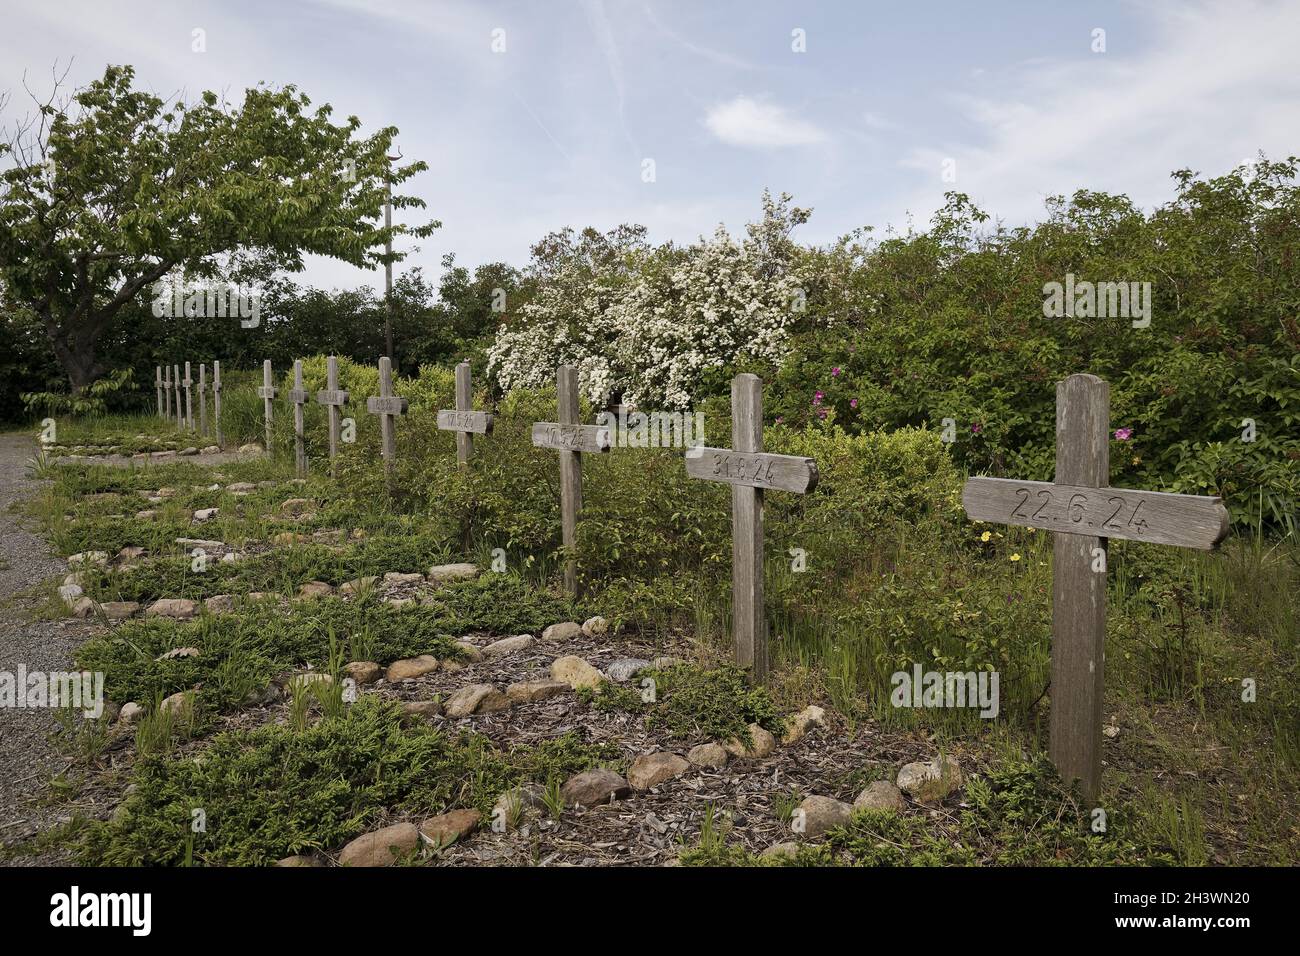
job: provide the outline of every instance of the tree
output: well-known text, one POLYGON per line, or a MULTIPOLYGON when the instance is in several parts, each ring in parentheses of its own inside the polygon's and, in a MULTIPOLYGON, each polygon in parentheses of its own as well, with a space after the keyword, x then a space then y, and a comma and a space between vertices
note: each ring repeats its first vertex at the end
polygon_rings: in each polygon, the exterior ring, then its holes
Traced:
MULTIPOLYGON (((310 110, 310 99, 294 87, 249 89, 237 107, 206 91, 191 105, 133 89, 133 67, 109 66, 102 77, 56 106, 59 76, 48 99, 36 101, 35 114, 4 133, 0 154, 13 164, 0 175, 0 277, 12 298, 35 314, 74 391, 79 393, 106 371, 97 346, 126 306, 176 270, 191 278, 231 273, 244 258, 288 272, 302 271, 304 253, 321 254, 371 269, 388 260, 382 246, 391 235, 428 236, 440 223, 386 228, 380 225, 386 188, 428 168, 420 161, 391 170, 386 158, 397 128, 385 127, 365 138, 354 137, 362 124, 355 115, 336 126, 329 105, 310 110)), ((395 208, 424 207, 418 198, 394 194, 395 208)))

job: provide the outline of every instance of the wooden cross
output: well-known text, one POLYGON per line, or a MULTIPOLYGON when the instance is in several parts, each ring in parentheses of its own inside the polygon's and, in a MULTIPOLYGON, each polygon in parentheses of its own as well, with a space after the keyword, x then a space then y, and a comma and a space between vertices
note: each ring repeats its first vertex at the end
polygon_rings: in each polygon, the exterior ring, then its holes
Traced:
POLYGON ((223 439, 221 409, 221 396, 220 365, 218 361, 213 361, 213 403, 215 442, 219 447, 223 447, 223 439))
POLYGON ((465 468, 473 454, 472 434, 490 434, 493 427, 492 413, 472 410, 472 391, 470 366, 467 361, 457 364, 455 371, 455 410, 438 410, 437 427, 441 430, 456 431, 458 464, 465 468))
POLYGON ((163 417, 164 413, 163 408, 163 383, 161 366, 156 366, 155 383, 156 391, 157 411, 158 417, 163 417))
POLYGON ((179 364, 174 364, 173 370, 174 405, 177 425, 180 429, 184 427, 184 412, 181 399, 181 388, 182 386, 180 368, 179 364))
POLYGON ((562 542, 568 554, 565 565, 565 587, 570 594, 577 594, 576 537, 577 518, 582 506, 581 451, 604 453, 609 451, 612 444, 610 429, 606 427, 580 424, 577 370, 571 366, 560 366, 557 376, 558 423, 535 422, 532 429, 532 444, 537 447, 556 449, 560 454, 560 489, 562 520, 562 542))
POLYGON ((327 361, 327 388, 317 393, 316 400, 318 404, 327 406, 329 418, 329 454, 332 471, 334 460, 337 456, 340 421, 340 408, 349 401, 349 392, 338 389, 338 367, 337 358, 331 354, 327 361))
POLYGON ((295 465, 296 475, 305 476, 307 469, 307 461, 304 431, 304 406, 310 399, 303 387, 303 368, 301 360, 294 360, 294 386, 287 394, 288 400, 294 404, 295 465))
POLYGON ((266 454, 271 455, 272 446, 273 401, 279 391, 273 384, 273 376, 271 360, 264 360, 263 371, 263 385, 257 389, 257 394, 264 400, 265 442, 266 454))
POLYGON ((170 421, 172 414, 171 407, 172 397, 171 366, 164 366, 163 391, 165 398, 165 418, 170 421))
POLYGON ((768 670, 767 630, 764 609, 764 548, 763 515, 764 490, 773 489, 801 493, 813 491, 819 480, 819 471, 814 458, 763 453, 762 380, 756 375, 744 373, 734 377, 731 388, 733 449, 691 448, 684 459, 689 477, 732 484, 733 568, 733 639, 736 664, 749 670, 754 682, 765 681, 768 670))
POLYGON ((187 429, 192 430, 194 426, 193 407, 193 401, 191 363, 187 360, 184 365, 184 370, 185 374, 183 383, 185 391, 185 408, 184 425, 187 429))
POLYGON ((206 393, 207 389, 206 372, 206 363, 200 363, 199 370, 198 390, 199 408, 199 430, 200 434, 205 436, 208 434, 206 393))
POLYGON ((381 452, 384 459, 386 474, 391 477, 394 465, 396 449, 394 416, 404 415, 408 409, 408 400, 393 395, 393 386, 391 360, 387 355, 379 359, 379 380, 380 396, 367 398, 367 407, 368 413, 379 415, 381 427, 381 452))
POLYGON ((1102 379, 1088 374, 1075 374, 1056 385, 1056 474, 1054 483, 978 477, 966 481, 962 501, 968 516, 976 520, 1047 529, 1053 532, 1053 608, 1051 685, 1050 756, 1067 786, 1077 780, 1086 800, 1095 800, 1100 783, 1106 620, 1106 539, 1116 538, 1208 550, 1217 546, 1229 532, 1229 516, 1219 497, 1180 495, 1109 487, 1109 387, 1102 379))

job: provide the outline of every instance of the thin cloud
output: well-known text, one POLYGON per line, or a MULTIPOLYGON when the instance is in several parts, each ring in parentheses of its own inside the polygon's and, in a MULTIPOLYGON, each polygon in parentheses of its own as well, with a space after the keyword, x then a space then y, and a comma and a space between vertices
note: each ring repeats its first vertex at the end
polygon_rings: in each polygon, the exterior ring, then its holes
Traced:
POLYGON ((819 144, 828 140, 826 134, 815 125, 792 114, 786 109, 775 104, 763 102, 742 95, 710 108, 704 120, 705 126, 721 141, 729 145, 749 148, 766 149, 819 144))

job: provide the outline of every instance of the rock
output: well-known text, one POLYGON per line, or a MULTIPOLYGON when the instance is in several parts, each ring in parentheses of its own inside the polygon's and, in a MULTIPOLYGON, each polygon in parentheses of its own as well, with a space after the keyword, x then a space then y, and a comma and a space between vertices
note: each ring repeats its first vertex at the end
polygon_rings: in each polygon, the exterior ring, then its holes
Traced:
POLYGON ((796 824, 802 818, 802 833, 808 837, 817 837, 836 827, 845 825, 849 822, 853 808, 848 804, 830 797, 813 795, 806 798, 800 805, 795 818, 796 824))
POLYGON ((649 661, 633 658, 621 658, 606 666, 604 673, 610 680, 621 683, 628 681, 634 677, 641 671, 650 667, 649 661))
POLYGON ((91 598, 82 596, 74 600, 70 606, 72 616, 82 619, 86 619, 92 617, 98 608, 97 604, 91 598))
POLYGON ((124 703, 119 712, 119 718, 123 723, 130 724, 137 722, 144 713, 144 708, 135 701, 124 703))
POLYGON ((346 676, 354 680, 357 685, 366 685, 376 682, 384 674, 384 670, 378 663, 367 661, 358 661, 346 664, 343 671, 346 676))
POLYGON ((156 601, 147 607, 144 613, 146 617, 164 617, 181 620, 187 620, 194 617, 197 612, 197 604, 194 600, 179 598, 167 598, 156 601))
POLYGON ((577 806, 590 807, 629 795, 630 789, 627 781, 617 773, 606 769, 595 769, 580 773, 570 778, 560 789, 566 806, 577 806))
POLYGON ((227 486, 226 491, 237 496, 243 496, 253 493, 256 489, 256 485, 251 482, 235 482, 227 486))
POLYGON ((134 546, 128 546, 120 549, 116 557, 118 563, 123 566, 132 565, 147 554, 146 548, 134 546))
POLYGON ((192 691, 182 691, 165 698, 160 705, 160 710, 179 718, 192 708, 192 691))
POLYGON ((234 611, 235 600, 233 595, 217 595, 206 598, 204 602, 207 612, 215 614, 230 613, 234 611))
POLYGON ((793 859, 797 856, 800 844, 791 841, 787 841, 772 845, 765 849, 760 853, 760 857, 768 859, 793 859))
POLYGON ((175 488, 168 487, 164 487, 157 490, 156 496, 163 499, 168 499, 176 496, 178 492, 175 488))
POLYGON ((205 522, 217 516, 219 508, 208 508, 206 509, 198 509, 193 512, 193 520, 197 522, 205 522))
POLYGON ((887 781, 875 781, 862 791, 854 801, 853 808, 858 809, 888 810, 898 812, 903 811, 907 806, 900 790, 893 784, 887 781))
POLYGON ((402 702, 401 708, 404 715, 411 717, 429 718, 439 716, 443 713, 442 704, 437 698, 431 700, 402 702))
POLYGON ((75 583, 71 584, 63 584, 58 589, 58 593, 60 597, 67 606, 72 607, 84 594, 84 589, 78 584, 75 583))
POLYGON ((569 691, 570 687, 566 682, 551 680, 535 680, 523 682, 513 683, 507 687, 506 695, 509 700, 515 703, 533 703, 546 700, 569 691))
POLYGON ((478 811, 466 809, 452 811, 427 819, 420 825, 419 830, 425 841, 437 848, 445 847, 474 833, 481 823, 481 817, 478 811))
POLYGON ((325 864, 315 857, 306 855, 293 855, 284 858, 276 862, 273 866, 280 867, 323 867, 325 864))
POLYGON ((783 745, 789 745, 801 740, 812 726, 822 726, 824 722, 825 710, 817 705, 810 705, 792 717, 782 740, 783 745))
POLYGON ((500 639, 484 647, 481 652, 483 657, 490 659, 506 655, 527 649, 533 644, 532 635, 522 634, 517 636, 500 639))
POLYGON ((238 447, 237 451, 241 454, 248 454, 261 453, 263 450, 260 444, 254 443, 248 443, 238 447))
POLYGON ((1120 726, 1113 724, 1109 724, 1103 727, 1103 733, 1106 738, 1110 739, 1114 739, 1118 737, 1120 733, 1120 726))
POLYGON ((921 803, 937 803, 963 785, 964 779, 958 760, 948 754, 927 762, 915 762, 905 765, 899 772, 896 782, 899 789, 921 803))
POLYGON ((509 698, 490 684, 470 684, 459 689, 448 698, 444 705, 444 712, 448 717, 463 718, 475 713, 487 713, 508 710, 511 705, 509 698))
POLYGON ((425 583, 425 575, 418 573, 387 572, 383 576, 383 580, 384 584, 402 586, 400 585, 420 584, 425 583))
POLYGON ((244 560, 248 556, 241 552, 226 552, 220 559, 220 563, 233 563, 244 560))
POLYGON ((680 775, 690 769, 690 762, 678 755, 666 751, 637 757, 630 766, 626 780, 634 790, 647 790, 664 782, 680 775))
POLYGON ((374 587, 378 580, 378 576, 365 576, 345 583, 339 586, 338 591, 339 595, 353 595, 359 591, 369 589, 374 587))
POLYGON ((225 549, 225 542, 211 539, 200 539, 185 537, 174 538, 175 543, 187 549, 201 549, 207 551, 225 549))
POLYGON ((198 448, 193 446, 189 446, 177 452, 178 456, 196 456, 199 452, 198 448))
POLYGON ((306 540, 302 534, 289 531, 275 533, 270 540, 271 544, 278 547, 287 547, 306 540))
POLYGON ((470 563, 453 563, 433 566, 428 570, 427 581, 437 584, 477 577, 478 573, 477 565, 470 563))
POLYGON ((332 676, 326 673, 314 671, 308 671, 292 675, 289 680, 287 686, 291 689, 304 689, 318 683, 330 685, 334 682, 332 676))
POLYGON ((552 664, 550 670, 552 679, 566 683, 575 690, 586 687, 591 688, 598 687, 604 679, 603 674, 595 667, 580 657, 569 655, 556 659, 552 664))
POLYGON ((67 562, 70 566, 91 565, 98 565, 102 566, 108 563, 109 557, 107 553, 103 551, 87 551, 71 555, 67 558, 67 562))
POLYGON ((608 634, 609 628, 608 623, 605 618, 598 616, 594 616, 583 623, 581 627, 581 632, 588 637, 602 637, 608 634))
POLYGON ((562 622, 547 627, 542 634, 542 640, 547 642, 556 641, 564 641, 574 639, 582 634, 582 626, 574 622, 562 622))
POLYGON ((508 829, 513 829, 524 816, 545 806, 543 787, 535 783, 525 783, 517 787, 502 793, 495 802, 492 816, 493 822, 499 821, 508 829))
POLYGON ((469 660, 476 663, 482 661, 484 657, 483 652, 476 646, 466 641, 457 641, 454 645, 462 651, 464 656, 469 660))
POLYGON ((427 654, 412 658, 395 661, 387 668, 386 679, 391 682, 417 678, 433 672, 438 669, 439 663, 437 658, 427 654))
POLYGON ((726 766, 729 756, 725 748, 716 742, 700 744, 688 750, 687 759, 692 765, 713 769, 721 769, 726 766))
POLYGON ((685 663, 681 658, 670 656, 660 656, 654 658, 651 663, 651 668, 655 670, 666 670, 685 663))
POLYGON ((409 597, 399 597, 387 596, 382 599, 382 603, 395 607, 403 607, 412 605, 416 603, 414 599, 409 597))
POLYGON ((414 824, 405 822, 380 829, 357 838, 348 843, 340 853, 339 865, 373 867, 393 865, 400 857, 410 854, 420 846, 420 832, 414 824))
POLYGON ((157 460, 170 459, 177 456, 175 450, 161 450, 151 452, 150 455, 151 459, 157 460))
POLYGON ((768 757, 775 751, 776 743, 774 736, 768 731, 757 724, 750 724, 748 728, 752 743, 747 747, 737 738, 732 738, 723 745, 727 752, 734 757, 743 757, 759 759, 768 757))
POLYGON ((158 656, 155 660, 159 661, 172 660, 180 658, 195 657, 199 656, 200 652, 198 648, 189 646, 174 648, 158 656))
POLYGON ((314 581, 303 584, 299 589, 298 594, 298 599, 313 599, 328 596, 334 594, 334 588, 326 582, 318 581, 314 581))
POLYGON ((155 518, 157 514, 156 510, 146 509, 135 513, 135 519, 143 521, 147 520, 151 520, 155 518))

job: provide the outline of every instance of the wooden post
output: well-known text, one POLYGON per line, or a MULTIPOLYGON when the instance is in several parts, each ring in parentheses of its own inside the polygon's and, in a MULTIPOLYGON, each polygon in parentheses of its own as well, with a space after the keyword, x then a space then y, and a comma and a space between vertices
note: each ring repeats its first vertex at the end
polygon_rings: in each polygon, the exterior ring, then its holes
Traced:
POLYGON ((303 388, 303 369, 301 360, 294 360, 294 386, 288 394, 288 398, 294 405, 295 463, 296 474, 301 477, 306 475, 307 467, 304 430, 304 406, 308 399, 308 395, 303 388))
POLYGON ((612 441, 609 427, 579 424, 579 400, 576 367, 560 366, 557 377, 558 423, 538 422, 533 424, 532 445, 558 450, 560 459, 560 487, 563 545, 567 552, 565 567, 565 588, 571 594, 577 594, 576 534, 577 521, 582 505, 581 466, 581 451, 609 452, 612 441))
POLYGON ((341 406, 345 405, 349 399, 349 392, 338 389, 338 367, 337 358, 331 354, 327 361, 327 388, 317 393, 316 402, 326 406, 329 414, 329 455, 331 463, 331 475, 334 470, 334 463, 338 450, 341 406))
POLYGON ((762 381, 758 376, 744 372, 732 381, 732 449, 691 448, 685 458, 688 476, 732 484, 733 568, 733 640, 736 665, 749 670, 753 682, 765 682, 769 667, 764 599, 764 547, 763 518, 764 490, 775 489, 803 493, 812 491, 820 479, 815 459, 762 452, 762 381))
POLYGON ((273 384, 273 375, 271 361, 266 359, 263 366, 263 386, 259 387, 257 391, 258 395, 263 398, 264 404, 265 436, 265 450, 268 455, 272 455, 273 423, 273 401, 279 391, 273 384))
POLYGON ((155 373, 156 400, 157 406, 157 413, 159 417, 163 417, 163 396, 162 373, 161 366, 156 366, 155 373))
POLYGON ((199 370, 198 392, 199 406, 199 433, 205 437, 208 433, 207 406, 206 393, 207 389, 206 372, 206 363, 200 363, 199 370))
POLYGON ((473 454, 472 434, 489 434, 493 426, 493 417, 491 413, 472 410, 472 391, 470 367, 468 362, 461 362, 455 368, 455 410, 438 410, 437 427, 441 430, 455 431, 457 435, 458 466, 465 468, 473 454))
POLYGON ((221 405, 221 395, 220 366, 219 361, 213 361, 213 390, 214 424, 215 442, 219 447, 223 447, 223 439, 221 405))
POLYGON ((194 427, 191 363, 187 360, 184 365, 185 415, 184 427, 192 431, 194 427))
POLYGON ((171 366, 164 366, 164 379, 165 413, 164 417, 170 422, 172 415, 171 407, 172 399, 171 366))
POLYGON ((1092 375, 1076 374, 1057 384, 1056 481, 1044 482, 976 477, 966 481, 962 503, 971 519, 1047 529, 1053 532, 1053 616, 1051 682, 1050 756, 1067 785, 1077 781, 1086 800, 1095 800, 1100 786, 1106 613, 1107 538, 1118 538, 1202 549, 1214 548, 1229 533, 1229 516, 1219 497, 1179 495, 1109 487, 1109 390, 1106 382, 1092 375))
POLYGON ((176 423, 178 428, 184 429, 184 411, 181 398, 181 386, 182 388, 180 365, 174 363, 173 370, 174 404, 176 416, 176 423))
POLYGON ((384 460, 386 476, 391 479, 395 461, 395 429, 394 416, 405 414, 408 409, 407 400, 394 395, 391 361, 387 355, 379 358, 379 376, 380 396, 367 398, 367 411, 380 417, 381 431, 381 452, 384 460))

